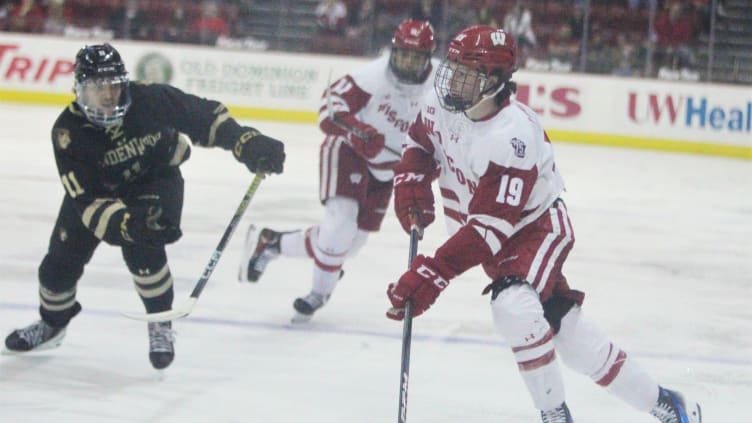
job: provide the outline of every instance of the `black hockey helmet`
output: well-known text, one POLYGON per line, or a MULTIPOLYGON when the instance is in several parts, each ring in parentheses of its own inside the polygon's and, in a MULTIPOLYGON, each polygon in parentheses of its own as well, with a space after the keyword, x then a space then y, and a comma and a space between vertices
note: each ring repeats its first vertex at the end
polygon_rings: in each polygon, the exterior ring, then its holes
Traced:
POLYGON ((127 75, 124 64, 118 51, 108 43, 105 44, 86 46, 80 49, 76 56, 75 62, 74 73, 76 81, 80 82, 86 79, 94 77, 117 76, 123 76, 127 75))
POLYGON ((86 46, 80 49, 76 56, 74 69, 76 102, 82 109, 89 120, 100 126, 109 126, 121 122, 131 102, 128 86, 128 78, 126 69, 121 57, 117 50, 109 43, 86 46))

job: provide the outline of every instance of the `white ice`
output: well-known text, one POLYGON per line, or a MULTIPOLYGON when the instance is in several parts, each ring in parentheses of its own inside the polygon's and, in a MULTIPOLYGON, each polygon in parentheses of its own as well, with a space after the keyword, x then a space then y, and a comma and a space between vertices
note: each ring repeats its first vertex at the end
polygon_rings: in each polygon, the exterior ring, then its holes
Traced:
MULTIPOLYGON (((259 284, 238 284, 236 274, 242 241, 249 224, 290 230, 315 224, 322 211, 318 201, 318 146, 322 136, 314 125, 247 122, 286 142, 288 157, 285 174, 265 179, 191 316, 174 323, 178 334, 176 359, 161 379, 148 363, 146 324, 124 318, 119 312, 142 309, 118 249, 102 244, 79 283, 78 298, 85 309, 71 324, 61 348, 23 356, 0 356, 0 423, 153 422, 389 422, 397 419, 402 324, 386 319, 386 285, 400 275, 407 265, 408 241, 391 213, 358 257, 345 263, 346 274, 328 305, 306 326, 290 327, 293 299, 310 291, 311 262, 284 258, 272 263, 259 284)), ((584 310, 662 384, 701 400, 706 423, 752 422, 752 306, 752 161, 564 144, 556 144, 557 161, 568 183, 567 201, 578 241, 564 270, 571 284, 587 293, 584 310)), ((499 339, 492 324, 487 298, 479 295, 487 279, 477 268, 454 281, 431 310, 414 321, 407 421, 414 423, 439 422, 539 422, 509 351, 499 339)), ((44 254, 63 192, 53 161, 49 133, 59 108, 0 104, 0 181, 3 199, 0 211, 0 317, 2 336, 37 319, 37 267, 44 254)), ((187 299, 252 177, 227 152, 195 148, 191 160, 183 166, 187 183, 182 240, 168 249, 178 302, 187 299)), ((647 423, 655 420, 628 407, 583 376, 564 369, 569 404, 578 423, 647 423)), ((446 235, 443 224, 434 224, 419 249, 431 254, 446 235)))

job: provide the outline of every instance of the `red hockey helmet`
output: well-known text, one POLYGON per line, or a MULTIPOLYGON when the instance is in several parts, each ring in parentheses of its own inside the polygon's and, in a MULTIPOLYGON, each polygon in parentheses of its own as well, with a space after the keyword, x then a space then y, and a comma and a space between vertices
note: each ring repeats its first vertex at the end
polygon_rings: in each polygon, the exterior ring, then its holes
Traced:
POLYGON ((392 45, 389 63, 390 69, 400 82, 410 84, 423 83, 431 69, 430 62, 431 56, 436 48, 436 43, 434 31, 430 23, 426 21, 408 19, 400 23, 392 39, 392 45))
POLYGON ((433 28, 429 22, 411 19, 407 19, 400 23, 392 38, 392 48, 400 48, 417 51, 432 53, 436 50, 436 42, 433 28))
POLYGON ((484 99, 494 97, 503 90, 516 70, 516 44, 514 38, 503 30, 481 25, 465 28, 451 40, 447 52, 446 60, 439 66, 434 84, 440 103, 444 109, 454 112, 468 112, 484 99))
POLYGON ((503 30, 483 25, 476 25, 467 28, 460 32, 451 40, 447 52, 447 59, 467 66, 489 75, 494 74, 501 74, 504 79, 508 79, 516 69, 517 53, 515 38, 503 30))

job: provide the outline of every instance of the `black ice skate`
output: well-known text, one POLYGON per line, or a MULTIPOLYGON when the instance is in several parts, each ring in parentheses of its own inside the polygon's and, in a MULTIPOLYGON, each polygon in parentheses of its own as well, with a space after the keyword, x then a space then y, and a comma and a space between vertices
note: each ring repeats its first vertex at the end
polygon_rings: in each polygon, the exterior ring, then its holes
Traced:
POLYGON ((312 292, 304 297, 295 299, 293 306, 297 313, 292 319, 292 323, 303 323, 307 322, 312 318, 315 311, 324 306, 331 296, 328 295, 324 296, 324 295, 312 292))
POLYGON ((158 370, 164 369, 170 365, 174 358, 174 334, 171 328, 171 322, 148 322, 149 344, 149 358, 153 367, 158 370))
POLYGON ((573 423, 573 419, 569 410, 565 402, 560 405, 560 406, 552 410, 545 411, 541 411, 541 415, 542 423, 573 423))
POLYGON ((65 327, 57 328, 51 326, 42 320, 40 320, 24 328, 15 330, 6 337, 4 354, 12 354, 56 348, 61 344, 66 332, 65 327))
POLYGON ((654 416, 662 423, 702 423, 701 409, 698 403, 691 401, 686 401, 682 394, 677 392, 660 387, 659 398, 651 413, 654 416))
POLYGON ((253 239, 257 232, 255 226, 250 226, 246 236, 244 247, 244 253, 238 276, 239 281, 257 282, 263 273, 266 267, 270 261, 278 257, 280 253, 280 241, 282 232, 277 232, 267 228, 262 229, 258 234, 258 238, 253 239))

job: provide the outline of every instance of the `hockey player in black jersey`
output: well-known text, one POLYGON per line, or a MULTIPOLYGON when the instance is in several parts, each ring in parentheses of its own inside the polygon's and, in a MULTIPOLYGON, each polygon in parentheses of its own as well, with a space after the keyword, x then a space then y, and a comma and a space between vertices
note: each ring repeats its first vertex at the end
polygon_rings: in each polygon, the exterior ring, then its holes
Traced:
MULTIPOLYGON (((40 320, 7 336, 5 343, 7 352, 22 352, 57 347, 62 340, 69 322, 82 308, 76 300, 76 285, 100 241, 121 247, 123 257, 147 312, 152 313, 171 309, 173 298, 173 282, 164 246, 179 240, 184 185, 179 166, 190 157, 190 144, 227 149, 252 172, 282 173, 285 156, 283 143, 252 128, 239 125, 221 103, 188 94, 168 85, 130 82, 120 54, 109 44, 85 46, 77 53, 74 71, 76 99, 64 109, 53 126, 51 135, 57 167, 66 192, 51 237, 48 251, 39 268, 40 320)), ((149 323, 149 359, 156 369, 166 368, 174 358, 171 323, 149 323)))

